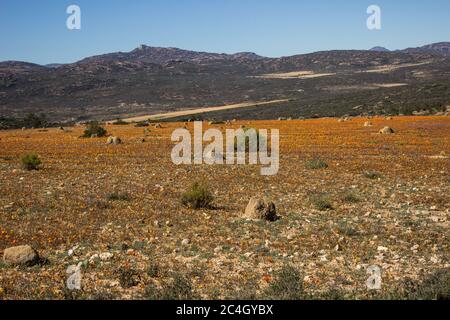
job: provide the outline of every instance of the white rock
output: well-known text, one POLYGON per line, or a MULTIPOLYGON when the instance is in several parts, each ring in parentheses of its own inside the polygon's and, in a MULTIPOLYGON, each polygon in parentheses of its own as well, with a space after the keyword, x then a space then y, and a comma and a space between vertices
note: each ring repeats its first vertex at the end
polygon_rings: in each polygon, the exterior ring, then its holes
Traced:
POLYGON ((112 258, 113 256, 113 254, 109 252, 103 252, 105 253, 101 253, 99 256, 102 261, 106 261, 112 258))

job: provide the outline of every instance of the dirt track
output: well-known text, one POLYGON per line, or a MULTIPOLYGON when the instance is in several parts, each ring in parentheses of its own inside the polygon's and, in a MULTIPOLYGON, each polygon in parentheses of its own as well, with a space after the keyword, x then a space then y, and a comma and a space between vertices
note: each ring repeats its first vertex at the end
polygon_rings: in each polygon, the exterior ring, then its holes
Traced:
POLYGON ((221 106, 215 107, 201 108, 185 110, 159 114, 141 116, 124 119, 122 121, 129 122, 136 122, 148 120, 158 120, 169 119, 184 116, 194 115, 207 113, 212 112, 232 109, 252 107, 262 105, 274 104, 289 101, 286 99, 281 100, 277 100, 258 102, 249 102, 230 105, 221 106))

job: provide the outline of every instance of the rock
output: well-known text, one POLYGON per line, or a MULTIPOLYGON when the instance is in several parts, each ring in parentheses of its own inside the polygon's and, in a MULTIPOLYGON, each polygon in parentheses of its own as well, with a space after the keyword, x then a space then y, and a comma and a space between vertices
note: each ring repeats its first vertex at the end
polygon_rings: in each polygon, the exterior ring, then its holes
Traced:
POLYGON ((112 144, 117 145, 122 144, 122 140, 118 137, 110 136, 109 138, 108 136, 107 144, 112 144))
POLYGON ((190 240, 189 239, 186 239, 182 240, 181 244, 184 246, 186 246, 190 244, 190 240))
POLYGON ((372 125, 372 123, 370 122, 365 122, 364 125, 364 127, 371 127, 372 125))
POLYGON ((393 129, 389 127, 385 127, 379 131, 379 134, 385 134, 383 135, 393 134, 395 133, 393 129))
POLYGON ((99 256, 100 260, 105 261, 106 261, 112 258, 113 256, 113 254, 109 252, 103 252, 105 253, 101 253, 99 256))
POLYGON ((279 219, 276 213, 276 208, 274 202, 267 202, 258 198, 254 197, 249 202, 247 206, 243 217, 250 219, 260 219, 273 222, 279 219))
POLYGON ((23 245, 25 246, 20 246, 8 248, 4 250, 3 260, 5 264, 14 265, 26 265, 30 266, 36 264, 39 260, 39 256, 36 250, 34 250, 30 245, 23 245))

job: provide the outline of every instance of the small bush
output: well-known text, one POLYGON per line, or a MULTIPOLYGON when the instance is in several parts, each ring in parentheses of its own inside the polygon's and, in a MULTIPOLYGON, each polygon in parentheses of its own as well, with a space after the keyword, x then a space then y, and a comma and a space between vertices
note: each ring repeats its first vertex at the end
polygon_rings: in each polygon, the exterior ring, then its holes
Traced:
POLYGON ((106 136, 107 132, 103 127, 101 127, 97 121, 92 121, 87 124, 86 128, 82 137, 85 138, 98 137, 102 137, 106 136))
POLYGON ((312 159, 314 160, 307 161, 306 164, 306 168, 309 169, 315 170, 324 169, 328 168, 328 164, 325 162, 319 159, 312 159))
POLYGON ((159 265, 155 263, 152 263, 148 266, 147 271, 147 275, 152 278, 156 278, 160 276, 161 272, 160 267, 159 265))
POLYGON ((334 209, 332 204, 328 196, 324 194, 319 194, 321 195, 315 195, 310 198, 310 201, 313 206, 318 210, 323 211, 332 210, 334 209))
POLYGON ((175 274, 172 282, 165 283, 160 290, 153 284, 148 285, 145 290, 145 298, 149 300, 192 300, 196 298, 193 292, 192 287, 190 280, 179 274, 175 274))
POLYGON ((305 297, 303 286, 303 281, 301 275, 298 270, 291 266, 287 265, 275 274, 275 278, 270 284, 268 288, 265 293, 265 298, 269 299, 278 300, 300 300, 305 297))
POLYGON ((138 280, 139 276, 137 272, 135 270, 131 269, 119 269, 118 273, 119 277, 119 281, 122 288, 130 288, 135 286, 138 285, 139 281, 138 280))
POLYGON ((382 176, 379 172, 373 171, 365 171, 363 174, 364 177, 370 179, 375 180, 381 178, 382 176))
POLYGON ((139 128, 140 127, 149 127, 150 125, 148 121, 140 121, 142 122, 137 122, 135 125, 135 127, 139 128))
POLYGON ((31 171, 32 170, 39 170, 39 166, 40 166, 42 162, 36 154, 27 154, 21 158, 21 162, 24 169, 31 171))
POLYGON ((181 201, 182 205, 192 209, 211 208, 213 199, 213 196, 206 186, 197 182, 191 186, 189 190, 182 194, 181 201))
POLYGON ((351 191, 347 191, 343 196, 342 200, 345 202, 352 203, 356 203, 360 202, 360 198, 354 193, 351 191))
POLYGON ((409 280, 405 281, 400 287, 395 294, 394 298, 400 299, 415 300, 450 300, 450 269, 443 269, 437 271, 424 279, 420 282, 409 280))
POLYGON ((130 201, 130 196, 128 194, 124 193, 112 193, 108 195, 107 199, 110 201, 130 201))
POLYGON ((339 235, 350 237, 358 236, 359 235, 359 231, 355 228, 350 225, 349 223, 345 222, 340 222, 337 227, 338 229, 339 235))

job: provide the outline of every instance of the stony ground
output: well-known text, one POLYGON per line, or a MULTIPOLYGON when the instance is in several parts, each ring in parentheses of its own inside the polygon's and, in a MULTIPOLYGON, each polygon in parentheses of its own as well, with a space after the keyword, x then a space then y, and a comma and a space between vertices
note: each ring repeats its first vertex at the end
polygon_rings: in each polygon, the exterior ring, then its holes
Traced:
POLYGON ((174 166, 170 160, 172 130, 184 124, 163 124, 163 128, 151 127, 143 143, 144 129, 131 126, 107 126, 107 131, 122 138, 123 145, 105 145, 106 138, 80 139, 83 128, 13 131, 0 131, 0 256, 5 248, 25 244, 32 245, 46 261, 31 267, 13 267, 0 262, 0 299, 150 299, 159 288, 191 286, 193 297, 226 299, 258 296, 262 297, 279 269, 287 265, 294 267, 301 275, 305 294, 323 298, 327 292, 339 292, 339 298, 372 298, 375 294, 366 287, 368 265, 379 265, 382 269, 382 292, 387 294, 409 279, 419 282, 440 269, 450 268, 449 228, 450 206, 450 117, 399 117, 390 120, 383 118, 371 119, 373 127, 364 127, 365 117, 340 123, 335 119, 252 122, 238 122, 214 126, 222 129, 235 127, 278 128, 281 134, 280 170, 278 176, 262 177, 258 166, 174 166), (214 195, 214 209, 189 210, 181 205, 180 196, 195 181, 206 183, 214 195), (249 221, 241 217, 249 200, 254 196, 266 197, 274 202, 281 219, 275 222, 249 221), (82 262, 82 291, 66 290, 67 267, 82 262), (19 158, 28 152, 36 152, 43 161, 40 171, 23 171, 19 158), (321 159, 329 168, 312 169, 310 159, 321 159), (376 134, 384 125, 395 129, 395 135, 376 134))

